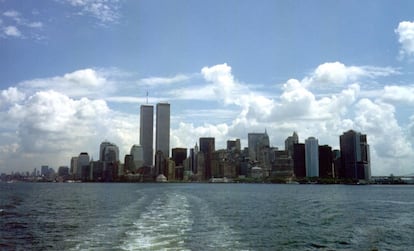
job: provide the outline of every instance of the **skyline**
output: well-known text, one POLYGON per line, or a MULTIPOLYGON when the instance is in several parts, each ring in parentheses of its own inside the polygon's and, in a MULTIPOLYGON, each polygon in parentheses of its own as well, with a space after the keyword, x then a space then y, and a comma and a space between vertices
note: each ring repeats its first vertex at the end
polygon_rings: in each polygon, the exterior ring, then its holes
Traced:
POLYGON ((300 143, 312 136, 318 138, 319 144, 339 149, 339 135, 350 129, 366 133, 371 147, 372 175, 404 175, 414 173, 413 161, 414 123, 414 16, 409 12, 414 6, 410 1, 400 1, 398 5, 388 1, 318 1, 314 2, 282 1, 225 1, 198 2, 184 1, 109 1, 91 0, 29 1, 21 2, 2 0, 0 4, 0 119, 0 172, 31 170, 44 164, 68 165, 70 157, 84 151, 97 159, 99 143, 105 140, 116 143, 120 149, 120 157, 128 153, 132 145, 139 143, 139 106, 146 103, 148 90, 150 104, 168 102, 171 106, 171 124, 170 147, 193 147, 200 137, 215 137, 217 149, 225 148, 227 139, 241 138, 241 146, 247 146, 247 133, 268 131, 271 145, 283 149, 285 139, 294 131, 298 131, 300 143))

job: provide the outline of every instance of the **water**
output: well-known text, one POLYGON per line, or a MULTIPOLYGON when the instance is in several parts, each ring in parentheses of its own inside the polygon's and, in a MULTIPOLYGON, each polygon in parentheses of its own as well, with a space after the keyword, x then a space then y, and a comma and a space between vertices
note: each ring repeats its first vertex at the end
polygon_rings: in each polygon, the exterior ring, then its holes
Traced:
POLYGON ((78 183, 74 184, 60 183, 0 183, 0 250, 374 250, 414 250, 414 186, 357 186, 335 185, 281 185, 259 184, 152 184, 78 183))

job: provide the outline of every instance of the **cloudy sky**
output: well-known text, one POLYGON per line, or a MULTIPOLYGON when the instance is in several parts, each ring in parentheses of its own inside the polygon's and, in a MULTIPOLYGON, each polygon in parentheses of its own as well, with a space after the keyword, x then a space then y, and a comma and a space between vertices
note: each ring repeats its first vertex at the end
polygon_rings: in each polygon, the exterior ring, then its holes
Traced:
POLYGON ((70 158, 85 150, 96 159, 100 142, 108 140, 118 145, 122 156, 130 151, 131 145, 139 143, 139 106, 145 103, 148 90, 150 103, 168 101, 171 105, 171 147, 193 147, 201 136, 212 136, 216 138, 216 148, 224 148, 227 139, 241 138, 243 147, 247 146, 247 133, 268 131, 272 146, 284 148, 284 140, 296 130, 302 143, 309 136, 316 136, 321 144, 328 144, 335 148, 339 147, 339 135, 350 128, 367 134, 371 150, 373 175, 401 175, 414 173, 414 18, 412 1, 320 1, 218 1, 157 0, 145 1, 103 0, 0 0, 0 172, 24 171, 45 165, 56 167, 69 164, 70 158))

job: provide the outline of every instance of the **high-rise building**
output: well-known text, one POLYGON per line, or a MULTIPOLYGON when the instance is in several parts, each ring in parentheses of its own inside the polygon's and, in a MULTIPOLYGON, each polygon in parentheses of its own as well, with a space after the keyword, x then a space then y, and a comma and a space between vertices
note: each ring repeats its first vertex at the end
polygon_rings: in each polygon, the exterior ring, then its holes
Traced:
POLYGON ((130 150, 130 154, 132 157, 132 158, 134 165, 134 169, 137 169, 143 166, 144 164, 144 158, 143 151, 143 147, 138 145, 133 145, 130 150))
POLYGON ((227 143, 227 150, 230 151, 241 151, 241 148, 240 139, 235 139, 237 140, 228 140, 227 143))
POLYGON ((294 171, 295 175, 297 178, 301 178, 306 177, 306 169, 305 150, 305 144, 301 143, 296 143, 298 144, 294 144, 293 149, 293 159, 294 171))
POLYGON ((256 161, 260 162, 261 156, 264 150, 270 147, 269 138, 267 133, 266 131, 263 133, 248 133, 248 147, 250 160, 256 161))
POLYGON ((309 177, 319 177, 319 151, 318 141, 317 139, 313 137, 309 137, 309 138, 305 140, 305 152, 306 172, 306 176, 309 177))
POLYGON ((89 170, 90 164, 90 159, 88 154, 89 153, 83 152, 79 154, 77 161, 77 170, 76 177, 78 178, 85 179, 89 177, 89 173, 90 169, 89 170))
POLYGON ((293 150, 294 143, 295 144, 299 143, 299 139, 297 133, 295 132, 293 132, 293 135, 288 137, 285 141, 285 149, 292 158, 293 155, 294 148, 293 150))
POLYGON ((333 173, 333 157, 332 148, 327 145, 326 145, 319 146, 319 150, 318 148, 319 154, 319 177, 324 178, 332 178, 334 174, 333 173))
POLYGON ((105 141, 100 144, 100 161, 105 162, 118 162, 119 160, 119 148, 113 143, 106 141, 105 141))
POLYGON ((170 104, 166 103, 158 103, 156 106, 156 151, 162 151, 164 155, 165 158, 168 159, 170 155, 170 104))
POLYGON ((211 178, 212 172, 211 172, 213 152, 215 151, 215 138, 213 137, 203 137, 199 139, 200 151, 201 152, 203 153, 204 157, 205 164, 204 165, 204 176, 203 178, 207 180, 211 178))
POLYGON ((341 165, 344 171, 344 178, 359 179, 365 179, 367 180, 371 178, 370 157, 370 152, 368 143, 366 135, 360 133, 352 130, 349 130, 340 136, 341 165))
POLYGON ((152 166, 153 164, 153 160, 154 156, 153 151, 153 122, 154 110, 152 105, 141 105, 140 112, 140 145, 142 146, 143 150, 143 159, 144 163, 142 163, 146 166, 152 166))

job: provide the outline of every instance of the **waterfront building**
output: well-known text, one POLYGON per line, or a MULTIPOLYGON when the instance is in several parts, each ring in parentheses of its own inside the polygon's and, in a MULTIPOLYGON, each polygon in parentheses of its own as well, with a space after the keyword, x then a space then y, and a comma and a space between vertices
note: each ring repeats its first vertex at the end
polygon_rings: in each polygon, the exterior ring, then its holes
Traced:
POLYGON ((78 157, 73 157, 71 158, 70 167, 70 174, 74 176, 76 176, 78 167, 77 168, 78 161, 78 157))
POLYGON ((345 177, 344 171, 342 167, 341 160, 341 153, 339 149, 334 149, 332 153, 333 158, 334 172, 333 170, 334 177, 345 177))
POLYGON ((319 177, 324 178, 332 178, 333 176, 333 166, 332 168, 333 163, 333 159, 332 148, 327 145, 326 145, 319 146, 319 150, 318 148, 319 154, 319 177))
POLYGON ((309 177, 319 177, 319 156, 318 141, 317 139, 313 137, 309 137, 309 138, 305 140, 305 154, 306 172, 306 176, 309 177))
POLYGON ((87 152, 81 152, 78 157, 77 162, 77 169, 76 178, 84 180, 89 179, 90 167, 90 158, 87 152))
POLYGON ((58 176, 61 177, 67 178, 69 175, 69 167, 67 166, 60 166, 58 169, 58 176))
POLYGON ((141 105, 140 110, 140 146, 142 146, 143 152, 143 165, 146 166, 151 167, 153 164, 153 157, 154 159, 153 150, 153 124, 154 110, 152 105, 141 105))
POLYGON ((270 145, 269 138, 266 131, 263 133, 248 133, 248 148, 250 160, 255 161, 259 161, 263 160, 263 154, 264 150, 268 149, 270 145))
POLYGON ((212 172, 211 173, 213 152, 215 151, 215 138, 213 137, 201 137, 199 140, 200 150, 204 155, 204 175, 203 179, 207 180, 211 178, 212 172))
POLYGON ((118 146, 113 143, 106 141, 105 141, 100 144, 100 155, 99 160, 103 162, 119 161, 119 150, 118 146))
POLYGON ((132 158, 134 165, 134 170, 136 170, 144 165, 144 154, 143 147, 139 145, 133 145, 130 150, 130 154, 132 157, 132 158))
POLYGON ((294 173, 297 178, 301 178, 306 177, 306 169, 305 150, 305 144, 301 143, 296 143, 298 144, 294 144, 293 149, 293 157, 294 173))
POLYGON ((173 148, 172 151, 172 159, 176 164, 178 166, 183 166, 183 163, 184 161, 187 157, 187 148, 173 148))
POLYGON ((357 179, 363 179, 367 180, 371 178, 370 157, 370 152, 368 143, 366 135, 352 130, 343 133, 340 138, 341 163, 343 170, 344 178, 357 179))
POLYGON ((293 148, 295 143, 296 144, 299 143, 299 139, 297 133, 295 132, 293 132, 293 135, 288 137, 285 141, 285 149, 292 158, 294 150, 293 148))
POLYGON ((165 157, 164 153, 160 150, 158 150, 155 155, 155 163, 153 176, 156 178, 158 175, 162 174, 166 177, 168 177, 168 158, 165 157))
POLYGON ((293 164, 293 160, 292 158, 286 150, 282 151, 283 150, 277 150, 273 152, 274 156, 274 160, 272 163, 272 169, 271 176, 278 177, 291 177, 294 175, 293 164))
POLYGON ((43 165, 42 167, 41 165, 41 176, 46 177, 49 175, 49 167, 47 165, 43 165))
POLYGON ((156 106, 156 151, 162 151, 164 155, 165 158, 168 159, 170 155, 170 104, 166 103, 158 103, 156 106))
POLYGON ((138 169, 135 166, 133 159, 133 156, 130 154, 126 154, 124 158, 124 171, 129 173, 130 172, 134 172, 138 169))

